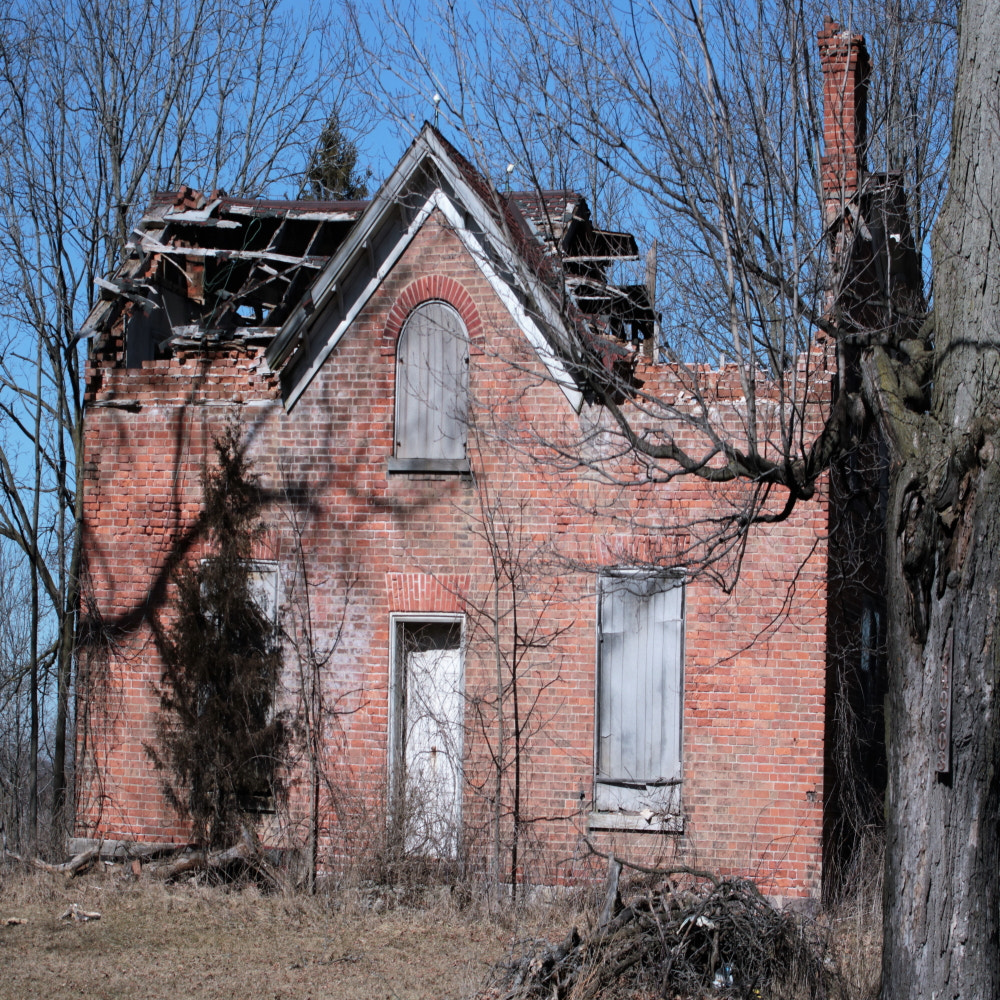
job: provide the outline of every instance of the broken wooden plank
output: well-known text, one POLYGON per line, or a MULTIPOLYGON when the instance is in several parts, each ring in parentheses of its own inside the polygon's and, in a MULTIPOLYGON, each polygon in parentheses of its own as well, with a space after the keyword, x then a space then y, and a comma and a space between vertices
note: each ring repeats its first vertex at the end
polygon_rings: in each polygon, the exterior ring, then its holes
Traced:
POLYGON ((608 871, 605 890, 605 900, 598 921, 598 928, 603 930, 607 927, 611 919, 621 907, 621 899, 619 891, 619 881, 622 868, 621 862, 617 860, 613 852, 608 856, 608 871))
POLYGON ((184 247, 167 245, 145 234, 142 241, 141 249, 148 252, 176 256, 199 258, 218 258, 226 260, 268 261, 306 267, 318 270, 327 263, 328 257, 302 257, 263 251, 256 251, 198 247, 184 247))

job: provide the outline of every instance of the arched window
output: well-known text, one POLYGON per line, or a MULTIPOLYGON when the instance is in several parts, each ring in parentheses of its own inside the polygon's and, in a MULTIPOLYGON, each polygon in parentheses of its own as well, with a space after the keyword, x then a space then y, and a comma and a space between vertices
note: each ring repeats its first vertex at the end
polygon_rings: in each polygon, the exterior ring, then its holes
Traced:
POLYGON ((394 455, 389 471, 468 471, 466 451, 467 437, 469 344, 465 327, 456 309, 441 301, 429 301, 417 307, 409 316, 400 335, 397 348, 394 455))

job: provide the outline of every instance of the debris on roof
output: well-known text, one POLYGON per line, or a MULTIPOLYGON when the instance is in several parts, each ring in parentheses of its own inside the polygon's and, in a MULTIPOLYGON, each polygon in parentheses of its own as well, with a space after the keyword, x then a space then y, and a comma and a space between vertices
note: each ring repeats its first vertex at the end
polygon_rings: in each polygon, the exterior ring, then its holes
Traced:
MULTIPOLYGON (((100 345, 115 326, 121 337, 113 354, 127 368, 176 353, 270 343, 296 308, 310 302, 313 283, 348 237, 369 201, 272 201, 231 198, 218 190, 207 194, 184 186, 176 192, 158 192, 127 243, 122 263, 111 278, 98 280, 99 298, 80 333, 83 338, 97 335, 100 345)), ((497 212, 504 217, 515 249, 596 336, 636 347, 653 343, 655 323, 653 304, 644 285, 616 285, 608 273, 620 262, 638 260, 638 248, 631 234, 594 228, 585 198, 569 190, 500 195, 455 151, 460 166, 489 196, 497 212)))
POLYGON ((558 261, 560 274, 577 309, 595 324, 597 331, 618 341, 652 347, 656 317, 652 300, 645 285, 621 285, 614 283, 608 272, 615 264, 639 260, 638 245, 631 233, 597 229, 593 226, 589 207, 583 197, 573 192, 561 191, 544 191, 536 193, 516 193, 511 196, 525 218, 558 261))
POLYGON ((268 341, 292 308, 306 296, 315 276, 344 239, 365 206, 366 202, 258 201, 230 198, 217 191, 208 196, 184 187, 177 193, 158 193, 125 248, 124 261, 111 279, 99 279, 100 297, 80 335, 85 336, 107 332, 129 302, 133 307, 126 316, 126 365, 132 367, 146 360, 170 355, 174 347, 191 347, 194 343, 268 341))

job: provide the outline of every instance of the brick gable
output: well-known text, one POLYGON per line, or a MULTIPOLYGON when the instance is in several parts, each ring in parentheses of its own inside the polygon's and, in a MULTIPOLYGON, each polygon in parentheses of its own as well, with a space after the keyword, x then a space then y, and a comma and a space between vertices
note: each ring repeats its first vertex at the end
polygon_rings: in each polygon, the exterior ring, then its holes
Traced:
MULTIPOLYGON (((253 346, 120 368, 98 353, 88 383, 86 519, 89 635, 78 820, 81 836, 182 842, 188 830, 164 801, 142 743, 153 739, 159 664, 151 622, 170 617, 169 569, 178 558, 195 558, 203 545, 197 531, 202 475, 214 435, 234 411, 240 414, 256 468, 271 496, 267 553, 281 568, 285 614, 294 617, 302 596, 300 551, 310 576, 309 610, 317 645, 330 653, 322 676, 329 721, 321 843, 329 864, 383 848, 392 765, 394 629, 418 616, 464 616, 462 852, 472 870, 489 870, 492 847, 491 721, 496 678, 491 527, 517 540, 500 555, 522 562, 515 591, 520 626, 538 647, 521 646, 520 698, 533 712, 524 751, 522 868, 529 879, 559 882, 591 876, 596 866, 586 844, 644 861, 673 860, 758 877, 771 892, 802 896, 818 892, 821 862, 826 625, 825 505, 802 507, 786 523, 750 534, 738 589, 727 595, 707 577, 690 579, 685 588, 683 736, 680 833, 599 829, 590 816, 594 790, 598 567, 673 557, 691 544, 690 522, 717 512, 721 495, 690 479, 631 492, 563 469, 539 443, 574 436, 594 413, 576 414, 467 250, 440 214, 431 216, 393 266, 290 412, 282 408, 277 382, 253 346), (473 475, 390 474, 396 339, 409 311, 430 297, 450 302, 462 316, 472 341, 469 457, 473 475), (484 507, 500 510, 500 519, 483 518, 484 507)), ((306 808, 304 776, 295 772, 287 815, 267 830, 280 847, 300 844, 306 808)), ((500 640, 510 648, 511 595, 501 598, 500 640)), ((285 697, 294 705, 298 684, 290 650, 285 697)), ((669 381, 670 370, 650 364, 647 376, 669 381)))

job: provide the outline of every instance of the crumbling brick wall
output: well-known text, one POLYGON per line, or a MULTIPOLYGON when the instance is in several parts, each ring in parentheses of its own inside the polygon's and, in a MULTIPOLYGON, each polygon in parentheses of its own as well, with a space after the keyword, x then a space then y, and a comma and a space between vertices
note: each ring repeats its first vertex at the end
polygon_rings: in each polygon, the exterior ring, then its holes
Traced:
MULTIPOLYGON (((447 613, 466 617, 463 843, 470 865, 486 868, 492 851, 492 781, 482 711, 496 685, 491 629, 488 619, 494 570, 484 536, 480 489, 503 499, 522 551, 532 554, 522 579, 522 624, 542 618, 553 642, 525 656, 521 694, 535 721, 524 751, 524 875, 542 881, 574 880, 595 871, 587 845, 644 861, 675 861, 758 877, 774 893, 805 896, 818 892, 821 863, 826 626, 826 507, 822 499, 800 506, 786 522, 750 532, 737 588, 727 595, 707 574, 688 581, 685 599, 682 832, 587 831, 594 776, 597 582, 590 568, 690 543, 688 521, 719 510, 720 493, 691 478, 645 490, 622 491, 587 473, 532 460, 527 441, 556 439, 579 426, 576 416, 457 237, 435 215, 413 241, 290 413, 256 348, 232 349, 123 367, 114 337, 91 362, 86 430, 86 636, 81 706, 79 832, 109 838, 182 842, 189 831, 164 800, 144 745, 155 738, 159 665, 152 622, 170 620, 171 566, 204 550, 197 528, 203 472, 212 455, 211 441, 234 412, 240 415, 255 465, 270 495, 268 538, 260 553, 293 577, 300 543, 311 575, 310 613, 318 644, 332 652, 323 673, 330 718, 323 829, 324 851, 332 858, 378 850, 385 835, 390 754, 390 656, 392 615, 447 613), (409 310, 427 298, 445 299, 461 314, 470 335, 472 419, 469 453, 474 476, 386 473, 392 442, 396 339, 409 310)), ((295 771, 288 817, 275 835, 300 838, 306 808, 302 773, 295 771)), ((670 370, 649 364, 641 376, 669 392, 670 370)), ((293 702, 296 681, 290 670, 287 698, 293 702)))

